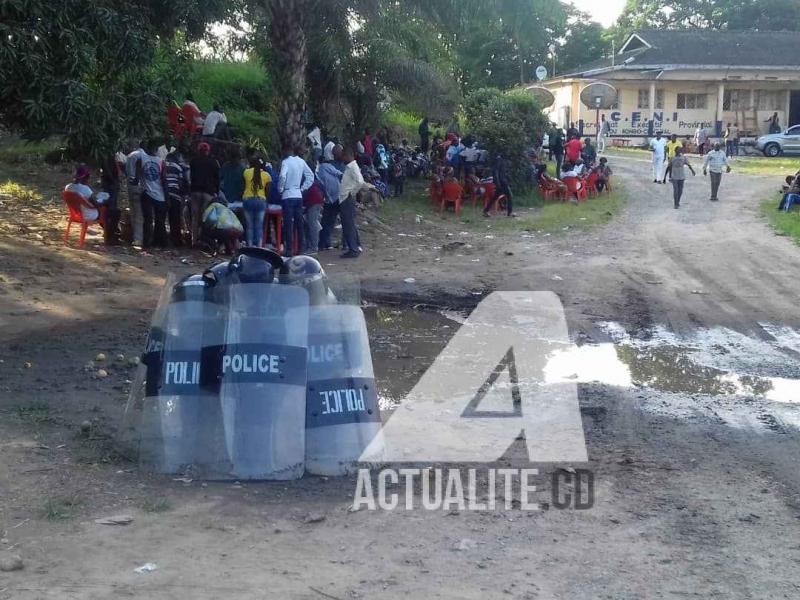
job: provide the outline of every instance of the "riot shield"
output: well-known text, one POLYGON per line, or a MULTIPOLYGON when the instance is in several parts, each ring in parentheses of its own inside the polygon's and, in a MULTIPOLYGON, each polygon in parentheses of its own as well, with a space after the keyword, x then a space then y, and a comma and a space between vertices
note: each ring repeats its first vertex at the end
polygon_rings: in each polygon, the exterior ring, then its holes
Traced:
POLYGON ((230 463, 225 453, 221 411, 217 390, 202 380, 209 367, 204 360, 205 349, 220 346, 223 342, 226 312, 225 306, 219 303, 208 283, 199 276, 192 276, 173 285, 174 279, 168 278, 166 289, 156 310, 140 368, 133 385, 123 424, 123 446, 134 452, 144 467, 160 473, 185 474, 208 478, 218 477, 230 471, 230 463))
POLYGON ((224 336, 224 345, 215 351, 226 448, 232 464, 230 475, 238 479, 292 479, 302 477, 304 470, 305 446, 305 402, 307 369, 308 295, 303 288, 272 283, 239 283, 235 278, 223 290, 228 313, 224 336))
POLYGON ((365 319, 361 307, 344 305, 311 306, 309 318, 308 359, 308 391, 306 401, 306 468, 309 473, 332 476, 346 474, 352 470, 364 450, 381 433, 381 421, 365 319))
POLYGON ((307 324, 309 299, 304 289, 270 283, 246 283, 234 275, 220 284, 198 275, 171 287, 157 307, 141 368, 127 405, 121 438, 122 447, 136 453, 143 467, 162 473, 180 473, 208 479, 288 479, 302 476, 304 465, 307 324))

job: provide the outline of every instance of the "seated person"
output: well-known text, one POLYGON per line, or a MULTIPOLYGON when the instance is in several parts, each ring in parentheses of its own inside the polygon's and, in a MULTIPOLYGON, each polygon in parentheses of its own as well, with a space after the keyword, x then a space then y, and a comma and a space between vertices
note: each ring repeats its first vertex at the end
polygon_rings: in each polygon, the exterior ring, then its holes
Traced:
POLYGON ((232 255, 237 249, 244 233, 244 229, 241 223, 232 210, 219 202, 212 202, 206 209, 202 215, 203 235, 215 253, 220 242, 224 244, 227 252, 232 255))
POLYGON ((81 205, 81 213, 85 221, 96 221, 99 217, 99 203, 92 190, 88 185, 91 177, 91 172, 87 166, 82 165, 77 168, 73 182, 69 184, 65 187, 65 191, 73 192, 82 197, 85 203, 81 205))
POLYGON ((800 177, 794 176, 796 177, 786 176, 786 184, 784 187, 784 194, 779 205, 779 209, 788 212, 794 204, 800 204, 800 177))
POLYGON ((611 169, 608 165, 607 157, 601 157, 597 166, 591 172, 598 174, 597 185, 597 190, 602 191, 607 185, 610 178, 613 173, 611 169))
POLYGON ((569 162, 565 162, 562 166, 560 177, 562 179, 569 177, 577 178, 579 175, 574 163, 569 162))
POLYGON ((585 163, 584 163, 583 159, 579 159, 575 162, 574 169, 578 177, 583 178, 587 174, 586 169, 585 163))

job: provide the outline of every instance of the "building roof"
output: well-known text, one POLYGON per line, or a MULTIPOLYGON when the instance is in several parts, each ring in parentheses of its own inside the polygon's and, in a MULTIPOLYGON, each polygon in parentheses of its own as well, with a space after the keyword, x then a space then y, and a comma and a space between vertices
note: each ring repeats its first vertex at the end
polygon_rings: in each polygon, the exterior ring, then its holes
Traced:
POLYGON ((592 62, 564 76, 579 76, 619 70, 724 68, 739 67, 743 68, 794 69, 800 68, 800 32, 769 32, 749 31, 735 32, 696 29, 692 30, 645 30, 632 33, 616 55, 592 62))

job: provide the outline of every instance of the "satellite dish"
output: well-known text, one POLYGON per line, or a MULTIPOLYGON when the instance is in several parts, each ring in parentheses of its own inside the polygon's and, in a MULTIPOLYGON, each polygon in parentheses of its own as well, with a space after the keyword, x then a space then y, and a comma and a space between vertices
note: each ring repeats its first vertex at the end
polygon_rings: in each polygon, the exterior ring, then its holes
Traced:
POLYGON ((591 109, 609 109, 613 107, 617 101, 618 95, 617 89, 613 86, 605 82, 595 82, 586 86, 581 90, 580 97, 582 103, 587 107, 591 109))
POLYGON ((539 81, 546 79, 548 73, 547 72, 547 68, 542 65, 541 65, 536 68, 535 73, 536 76, 539 81))
POLYGON ((547 108, 553 105, 555 101, 555 97, 553 93, 545 87, 538 85, 533 85, 525 88, 528 93, 535 99, 542 108, 547 108))

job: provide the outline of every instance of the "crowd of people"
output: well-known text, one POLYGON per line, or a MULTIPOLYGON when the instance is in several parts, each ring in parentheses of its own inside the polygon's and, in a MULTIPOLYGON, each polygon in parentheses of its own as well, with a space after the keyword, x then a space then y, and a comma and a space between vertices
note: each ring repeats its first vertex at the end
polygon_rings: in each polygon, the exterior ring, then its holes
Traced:
POLYGON ((342 228, 342 258, 357 258, 363 250, 356 223, 356 203, 361 192, 374 192, 384 197, 404 195, 405 178, 427 174, 430 154, 404 140, 395 145, 388 129, 373 136, 368 128, 353 147, 346 149, 335 136, 325 139, 318 126, 308 127, 307 143, 300 147, 283 147, 280 161, 270 162, 264 152, 233 143, 222 106, 217 105, 207 114, 203 114, 190 96, 181 108, 171 104, 167 116, 170 133, 169 139, 148 139, 117 153, 101 166, 101 193, 91 190, 91 170, 82 164, 65 190, 81 196, 84 220, 102 222, 107 244, 116 244, 128 238, 134 247, 190 247, 233 252, 241 245, 271 247, 289 256, 300 253, 312 255, 333 248, 333 232, 339 220, 342 228), (128 214, 121 220, 120 199, 126 190, 128 214))

